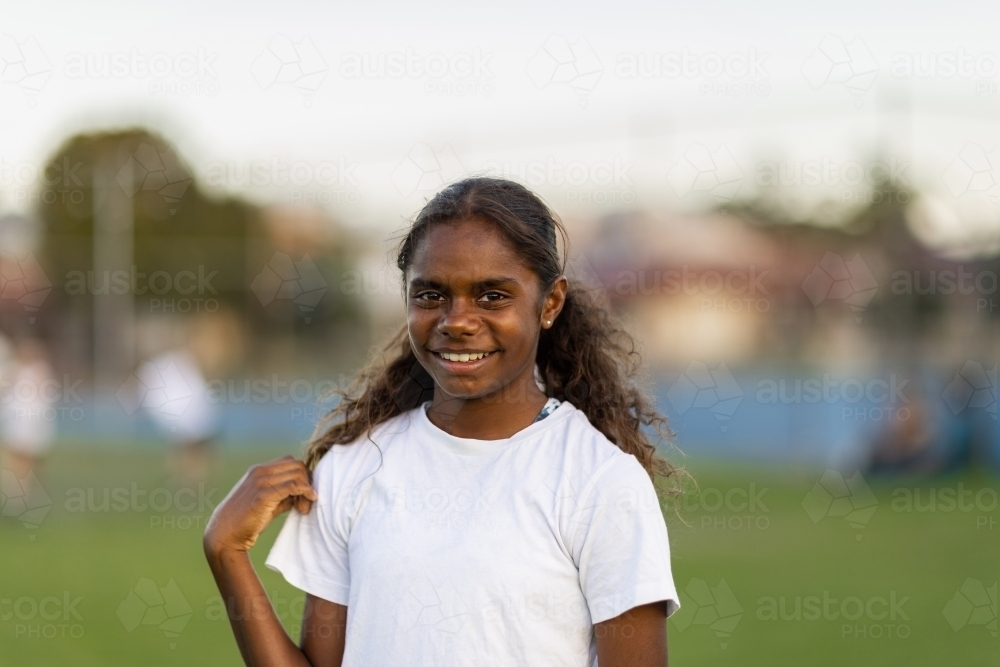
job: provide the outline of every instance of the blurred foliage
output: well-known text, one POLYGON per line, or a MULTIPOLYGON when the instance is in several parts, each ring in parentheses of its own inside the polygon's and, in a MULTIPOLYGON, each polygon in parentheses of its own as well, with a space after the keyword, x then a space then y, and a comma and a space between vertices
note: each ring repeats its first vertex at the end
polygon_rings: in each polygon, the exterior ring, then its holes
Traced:
MULTIPOLYGON (((220 300, 238 304, 245 298, 250 247, 265 244, 259 209, 238 199, 215 200, 206 196, 170 145, 163 139, 140 129, 114 133, 77 135, 60 147, 46 165, 46 174, 63 174, 62 182, 73 194, 41 203, 39 212, 44 222, 43 253, 59 283, 93 271, 95 197, 94 182, 121 189, 132 204, 134 219, 133 259, 136 272, 148 275, 161 270, 173 277, 182 271, 217 273, 211 282, 220 300)), ((108 286, 107 277, 89 275, 85 297, 108 286)), ((166 298, 185 296, 172 285, 171 291, 158 296, 166 298)), ((57 297, 78 296, 57 288, 57 297)), ((149 292, 135 295, 138 300, 155 296, 149 292)))
MULTIPOLYGON (((991 273, 1000 276, 1000 257, 955 261, 943 257, 921 244, 910 229, 907 217, 909 207, 919 193, 901 183, 885 180, 862 194, 863 204, 848 209, 830 200, 807 214, 789 207, 779 188, 759 192, 755 197, 732 201, 720 207, 720 211, 735 216, 778 242, 787 254, 810 252, 816 261, 826 253, 838 254, 846 260, 858 253, 877 275, 881 285, 874 299, 864 310, 862 325, 879 332, 881 339, 893 342, 884 351, 888 357, 898 356, 897 362, 919 358, 918 347, 923 339, 931 337, 960 297, 937 281, 943 271, 953 275, 991 273), (837 224, 821 223, 820 218, 835 220, 837 224)), ((796 316, 810 320, 807 324, 799 323, 788 330, 808 331, 815 326, 816 308, 799 308, 796 316)), ((977 314, 980 318, 1000 317, 1000 308, 986 306, 977 314)), ((979 299, 983 295, 975 294, 968 298, 979 299)), ((972 303, 977 309, 983 305, 972 303)))
POLYGON ((342 275, 354 266, 349 239, 340 238, 308 252, 327 289, 314 307, 303 308, 284 293, 270 297, 257 294, 250 287, 278 252, 267 232, 264 209, 236 197, 209 195, 166 139, 140 128, 122 131, 76 135, 65 142, 50 158, 43 170, 50 189, 37 208, 43 224, 41 260, 55 287, 42 313, 55 330, 65 325, 67 317, 77 320, 76 331, 89 332, 94 293, 132 291, 137 312, 192 315, 210 299, 236 310, 254 335, 265 338, 272 334, 327 338, 332 327, 353 326, 364 316, 359 299, 336 288, 342 275), (95 210, 104 206, 100 193, 108 190, 121 201, 123 195, 133 214, 133 269, 117 277, 94 273, 94 240, 95 210), (151 284, 150 277, 162 271, 151 284))

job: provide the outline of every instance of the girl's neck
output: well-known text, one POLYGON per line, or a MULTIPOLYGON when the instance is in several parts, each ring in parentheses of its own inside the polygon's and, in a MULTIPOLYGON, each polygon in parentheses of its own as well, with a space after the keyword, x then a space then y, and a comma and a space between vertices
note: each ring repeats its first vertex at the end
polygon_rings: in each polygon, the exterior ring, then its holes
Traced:
POLYGON ((531 424, 547 401, 546 396, 532 380, 525 386, 515 386, 509 385, 494 394, 474 399, 465 399, 448 396, 435 387, 434 397, 427 411, 428 418, 435 426, 456 437, 484 440, 508 439, 531 424))

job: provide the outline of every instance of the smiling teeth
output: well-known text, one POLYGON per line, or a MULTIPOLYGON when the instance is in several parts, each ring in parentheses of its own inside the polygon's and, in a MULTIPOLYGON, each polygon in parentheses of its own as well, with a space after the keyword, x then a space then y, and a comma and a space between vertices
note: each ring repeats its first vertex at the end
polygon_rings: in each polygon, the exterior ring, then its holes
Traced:
POLYGON ((481 359, 489 353, 476 353, 472 354, 466 353, 456 353, 440 352, 439 355, 443 358, 450 361, 463 362, 473 361, 481 359))

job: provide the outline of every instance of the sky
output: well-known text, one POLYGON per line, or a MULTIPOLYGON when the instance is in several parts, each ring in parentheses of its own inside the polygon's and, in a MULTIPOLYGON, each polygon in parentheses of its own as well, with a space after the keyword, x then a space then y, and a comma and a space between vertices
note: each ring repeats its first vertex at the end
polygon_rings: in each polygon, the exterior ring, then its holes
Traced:
POLYGON ((161 133, 206 187, 265 202, 322 204, 351 226, 395 227, 443 183, 466 174, 514 175, 539 191, 563 215, 591 216, 624 208, 664 211, 705 208, 778 183, 787 199, 807 209, 828 198, 846 206, 864 204, 868 185, 890 173, 926 193, 922 228, 928 239, 953 239, 996 226, 1000 158, 994 156, 1000 129, 1000 42, 995 33, 1000 6, 984 3, 842 2, 838 3, 636 2, 381 3, 259 2, 13 2, 4 0, 0 28, 0 211, 26 211, 33 197, 55 196, 34 178, 47 157, 74 132, 142 124, 161 133))

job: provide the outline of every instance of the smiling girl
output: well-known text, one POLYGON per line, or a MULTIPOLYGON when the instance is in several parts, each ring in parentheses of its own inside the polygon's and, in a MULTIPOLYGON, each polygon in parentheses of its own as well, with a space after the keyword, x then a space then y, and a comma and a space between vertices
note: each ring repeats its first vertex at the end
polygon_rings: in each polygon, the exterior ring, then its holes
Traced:
POLYGON ((565 230, 539 198, 518 183, 474 177, 447 187, 423 207, 400 245, 397 261, 405 283, 407 324, 319 427, 304 462, 288 457, 253 467, 215 510, 204 535, 205 552, 228 609, 237 642, 247 665, 346 666, 512 665, 630 667, 667 664, 665 619, 680 606, 672 577, 667 532, 652 478, 672 479, 677 471, 658 455, 643 427, 661 432, 666 423, 632 379, 637 369, 633 341, 589 292, 568 283, 556 240, 565 230), (274 517, 292 509, 266 561, 307 594, 299 645, 285 633, 248 558, 248 551, 274 517))

